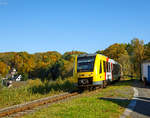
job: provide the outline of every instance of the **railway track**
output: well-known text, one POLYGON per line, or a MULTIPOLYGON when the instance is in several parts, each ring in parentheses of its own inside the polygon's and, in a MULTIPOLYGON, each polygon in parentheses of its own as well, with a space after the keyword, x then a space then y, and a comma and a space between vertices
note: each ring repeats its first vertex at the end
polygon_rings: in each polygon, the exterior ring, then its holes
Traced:
POLYGON ((21 104, 5 108, 1 109, 0 110, 0 118, 6 118, 4 117, 11 118, 18 118, 30 112, 30 113, 35 111, 37 109, 47 106, 49 104, 54 103, 59 101, 64 100, 68 98, 70 98, 79 94, 79 92, 74 92, 72 93, 66 93, 58 95, 48 97, 40 99, 25 103, 26 104, 21 104))
MULTIPOLYGON (((0 118, 20 118, 20 117, 25 115, 26 114, 32 113, 38 110, 39 109, 47 107, 52 104, 57 102, 72 98, 73 97, 75 97, 81 94, 81 92, 80 91, 76 91, 76 92, 69 93, 65 93, 58 95, 48 97, 44 98, 43 98, 29 102, 28 102, 24 104, 15 105, 13 106, 1 109, 0 110, 0 118)), ((88 94, 88 96, 96 93, 99 92, 100 89, 96 89, 98 90, 91 91, 86 93, 87 96, 88 94)))

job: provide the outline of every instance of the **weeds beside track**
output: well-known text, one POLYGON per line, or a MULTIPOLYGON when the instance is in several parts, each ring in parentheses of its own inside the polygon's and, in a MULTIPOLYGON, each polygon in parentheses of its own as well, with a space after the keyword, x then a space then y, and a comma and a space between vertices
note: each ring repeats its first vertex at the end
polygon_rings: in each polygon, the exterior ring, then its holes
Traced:
MULTIPOLYGON (((11 107, 5 108, 0 110, 0 117, 9 116, 12 114, 19 112, 24 112, 22 111, 30 110, 36 107, 47 104, 52 103, 54 103, 61 100, 74 96, 79 94, 78 92, 74 92, 72 93, 66 93, 59 95, 49 97, 40 99, 39 100, 35 100, 31 102, 29 102, 25 104, 16 105, 11 107)), ((20 117, 21 115, 21 114, 17 116, 14 116, 15 117, 20 117)), ((13 117, 13 115, 11 116, 13 117)))
MULTIPOLYGON (((70 98, 71 98, 78 95, 82 93, 81 91, 74 91, 76 92, 69 93, 65 93, 58 95, 48 97, 40 99, 25 103, 26 104, 21 104, 5 108, 1 109, 0 110, 0 117, 5 117, 5 116, 9 117, 13 117, 17 118, 18 116, 18 118, 28 113, 29 112, 33 112, 36 108, 37 107, 42 107, 42 106, 54 103, 60 101, 70 98)), ((87 94, 89 95, 97 93, 100 89, 96 89, 98 90, 88 92, 87 94)))
MULTIPOLYGON (((76 96, 80 95, 80 92, 74 92, 72 93, 64 93, 62 94, 49 97, 40 99, 39 100, 35 100, 31 102, 25 103, 27 104, 16 105, 12 107, 6 108, 2 110, 0 110, 0 117, 8 116, 7 117, 7 118, 9 117, 13 118, 11 117, 20 117, 29 113, 35 112, 36 110, 47 107, 52 104, 57 102, 72 98, 72 97, 76 97, 76 96)), ((87 93, 82 95, 82 96, 84 95, 89 96, 93 96, 91 95, 96 94, 102 89, 96 89, 98 90, 88 92, 84 92, 87 93)), ((117 93, 114 94, 118 94, 119 90, 117 93)), ((119 96, 121 96, 120 94, 119 96)), ((122 89, 121 90, 122 92, 122 89)))

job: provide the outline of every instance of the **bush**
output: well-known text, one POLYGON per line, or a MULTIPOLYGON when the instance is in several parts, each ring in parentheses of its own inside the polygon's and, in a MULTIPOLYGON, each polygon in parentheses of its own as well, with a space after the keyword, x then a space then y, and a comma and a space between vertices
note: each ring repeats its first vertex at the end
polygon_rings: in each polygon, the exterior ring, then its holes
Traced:
POLYGON ((21 74, 22 76, 21 80, 24 81, 28 80, 28 74, 26 73, 21 74))
POLYGON ((45 97, 67 91, 67 92, 74 89, 75 88, 72 80, 74 79, 72 78, 67 78, 64 80, 63 81, 60 77, 55 81, 49 81, 45 80, 43 83, 39 78, 37 78, 33 80, 31 79, 25 82, 26 84, 26 86, 12 87, 11 88, 3 87, 0 92, 1 100, 0 104, 0 108, 5 107, 22 103, 33 100, 38 99, 44 97, 45 97))
MULTIPOLYGON (((71 77, 71 80, 70 78, 63 80, 59 77, 56 81, 47 81, 41 82, 41 80, 39 85, 33 85, 30 89, 29 87, 29 91, 30 91, 34 94, 38 93, 42 94, 46 94, 52 91, 58 92, 62 91, 63 92, 69 91, 75 89, 74 84, 71 77)), ((31 80, 30 85, 32 82, 31 80)), ((35 81, 34 79, 33 81, 35 81)))
POLYGON ((36 80, 29 79, 27 82, 30 87, 34 86, 38 86, 42 85, 42 81, 38 78, 34 79, 36 80))

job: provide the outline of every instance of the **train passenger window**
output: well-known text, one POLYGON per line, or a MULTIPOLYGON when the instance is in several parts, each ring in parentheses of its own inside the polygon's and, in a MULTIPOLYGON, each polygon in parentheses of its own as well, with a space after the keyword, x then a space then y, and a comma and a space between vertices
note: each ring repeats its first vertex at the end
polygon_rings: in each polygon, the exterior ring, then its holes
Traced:
POLYGON ((110 67, 110 63, 108 61, 107 63, 107 72, 111 72, 110 67))
POLYGON ((113 64, 113 74, 115 74, 116 68, 115 64, 113 64))
POLYGON ((108 71, 106 72, 111 72, 110 69, 110 63, 108 61, 107 69, 108 71))
POLYGON ((103 63, 104 72, 106 72, 106 62, 104 60, 103 63))
POLYGON ((111 71, 113 71, 113 64, 111 64, 111 71))
POLYGON ((109 72, 108 66, 108 62, 106 62, 106 71, 109 72))
POLYGON ((100 68, 99 73, 102 73, 102 65, 100 60, 100 68))
POLYGON ((113 65, 113 73, 116 74, 118 73, 118 65, 114 64, 113 65))
POLYGON ((111 72, 111 66, 110 68, 111 64, 109 62, 109 72, 111 72))

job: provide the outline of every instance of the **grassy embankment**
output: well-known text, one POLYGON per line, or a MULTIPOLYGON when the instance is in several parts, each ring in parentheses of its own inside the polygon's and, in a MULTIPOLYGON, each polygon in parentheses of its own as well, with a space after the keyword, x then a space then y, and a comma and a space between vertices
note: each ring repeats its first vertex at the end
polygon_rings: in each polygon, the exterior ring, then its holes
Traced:
POLYGON ((38 111, 32 114, 30 114, 23 117, 26 118, 69 118, 118 118, 120 114, 124 111, 125 107, 129 104, 131 97, 132 99, 133 91, 131 85, 133 81, 131 80, 125 80, 120 82, 119 82, 112 85, 102 90, 97 94, 90 96, 89 96, 85 93, 79 97, 71 100, 66 101, 66 102, 54 104, 49 107, 38 111))
POLYGON ((0 86, 0 108, 2 108, 18 104, 37 99, 61 93, 66 92, 70 90, 74 89, 73 82, 73 78, 68 78, 64 80, 58 79, 57 81, 45 82, 41 82, 40 79, 33 80, 29 80, 24 84, 20 85, 16 84, 15 87, 8 88, 0 86))

